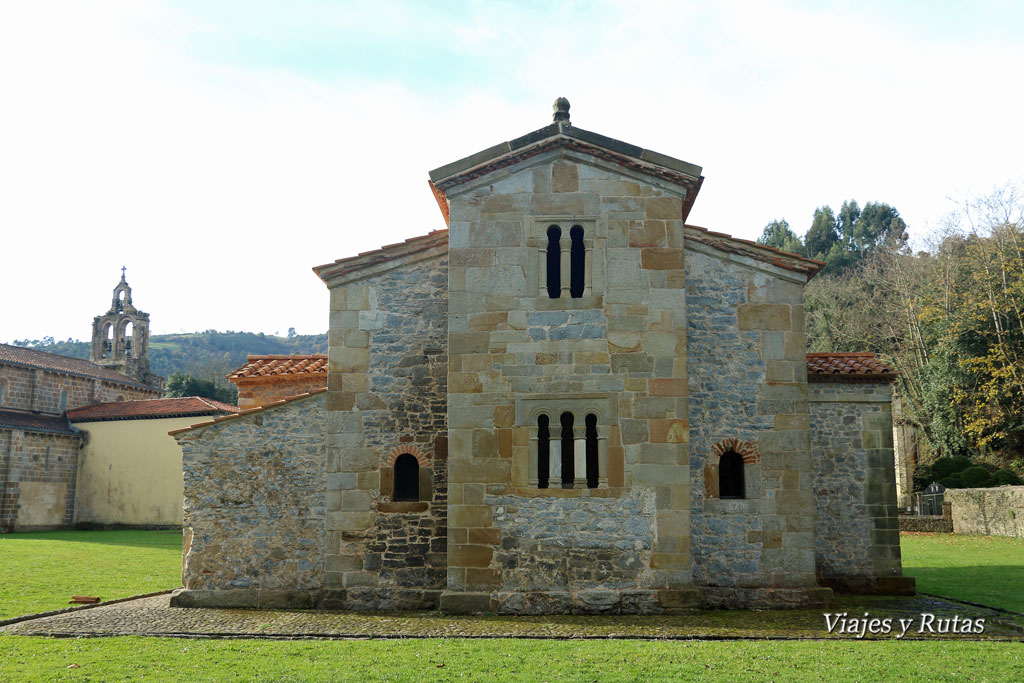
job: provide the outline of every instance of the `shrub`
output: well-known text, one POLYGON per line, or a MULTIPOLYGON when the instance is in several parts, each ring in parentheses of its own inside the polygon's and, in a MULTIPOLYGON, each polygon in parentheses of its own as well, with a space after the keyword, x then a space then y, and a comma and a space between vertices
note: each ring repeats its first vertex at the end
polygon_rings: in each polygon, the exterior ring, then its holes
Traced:
POLYGON ((914 468, 913 475, 913 491, 922 491, 930 484, 938 479, 934 474, 929 465, 922 465, 914 468))
POLYGON ((989 487, 993 485, 992 475, 983 466, 973 466, 958 474, 963 487, 970 488, 976 488, 989 487))
POLYGON ((1005 485, 1020 485, 1022 482, 1021 478, 1011 470, 1004 468, 996 471, 992 477, 994 484, 998 486, 1005 485))
POLYGON ((953 457, 943 457, 936 460, 931 466, 933 475, 940 478, 948 476, 965 470, 971 466, 971 461, 967 458, 963 456, 957 456, 953 457))
POLYGON ((954 473, 939 480, 939 483, 946 488, 963 488, 964 486, 961 481, 959 473, 954 473))

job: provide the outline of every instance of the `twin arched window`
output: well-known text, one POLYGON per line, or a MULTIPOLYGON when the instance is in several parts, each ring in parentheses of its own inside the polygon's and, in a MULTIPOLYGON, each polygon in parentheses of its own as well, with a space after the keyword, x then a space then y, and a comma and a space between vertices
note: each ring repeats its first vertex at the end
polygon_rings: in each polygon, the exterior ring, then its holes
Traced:
POLYGON ((572 298, 582 298, 585 290, 586 250, 584 242, 584 228, 578 224, 572 226, 568 234, 569 240, 568 245, 563 245, 562 229, 557 225, 549 226, 546 233, 548 240, 546 250, 546 287, 549 298, 559 299, 565 292, 572 298))

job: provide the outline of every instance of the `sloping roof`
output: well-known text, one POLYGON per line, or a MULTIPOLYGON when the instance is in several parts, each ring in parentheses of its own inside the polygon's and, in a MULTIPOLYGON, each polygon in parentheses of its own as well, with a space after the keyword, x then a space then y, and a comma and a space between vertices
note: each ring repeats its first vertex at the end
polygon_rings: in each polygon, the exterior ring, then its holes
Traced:
POLYGON ((116 402, 96 404, 66 411, 67 417, 73 422, 85 422, 115 420, 145 419, 228 414, 238 413, 239 407, 210 399, 192 396, 194 397, 166 398, 116 402))
POLYGON ((308 355, 247 355, 247 364, 231 372, 227 378, 233 382, 240 380, 271 378, 287 379, 311 375, 326 375, 328 371, 328 357, 324 354, 312 354, 308 355))
POLYGON ((40 414, 9 410, 0 410, 0 428, 17 429, 26 431, 67 435, 76 435, 77 433, 63 416, 57 415, 40 414))
POLYGON ((702 182, 701 167, 664 154, 573 126, 568 120, 555 122, 520 137, 499 144, 433 170, 428 174, 436 194, 446 197, 449 189, 558 147, 589 154, 611 162, 694 190, 687 193, 687 204, 684 208, 684 220, 702 182))
POLYGON ((323 387, 312 391, 300 394, 260 406, 244 410, 239 410, 236 414, 222 416, 211 420, 192 425, 189 427, 169 431, 168 434, 173 436, 182 433, 240 417, 274 408, 327 391, 327 387, 323 387))
POLYGON ((822 269, 826 264, 821 261, 778 249, 770 246, 762 245, 754 241, 734 237, 724 233, 715 232, 702 227, 686 224, 685 229, 685 238, 717 249, 762 261, 787 270, 804 273, 811 277, 822 269))
POLYGON ((896 380, 898 373, 894 368, 876 358, 875 354, 870 352, 839 352, 835 353, 807 353, 808 382, 879 381, 891 382, 896 380))
POLYGON ((128 376, 82 359, 68 357, 37 350, 4 344, 0 344, 0 364, 7 363, 20 366, 47 370, 52 372, 96 379, 119 384, 158 391, 158 389, 140 382, 128 376))
POLYGON ((374 250, 363 252, 354 256, 339 259, 334 262, 313 267, 313 271, 323 280, 342 278, 354 273, 375 267, 385 271, 393 262, 447 245, 448 239, 448 229, 434 230, 426 234, 408 239, 402 242, 384 246, 374 250))

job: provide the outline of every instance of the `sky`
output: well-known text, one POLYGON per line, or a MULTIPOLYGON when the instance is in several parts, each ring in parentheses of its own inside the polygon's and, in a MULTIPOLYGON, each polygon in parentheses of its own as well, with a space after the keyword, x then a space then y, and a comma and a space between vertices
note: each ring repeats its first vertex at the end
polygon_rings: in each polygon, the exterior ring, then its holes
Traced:
POLYGON ((311 267, 445 227, 427 183, 429 170, 549 124, 553 99, 568 97, 574 125, 698 164, 706 178, 688 222, 754 240, 770 220, 785 218, 799 235, 808 229, 816 206, 884 201, 899 209, 914 239, 921 239, 964 199, 1023 178, 1024 136, 1021 132, 1024 2, 759 1, 389 2, 95 0, 84 2, 14 0, 0 6, 0 340, 90 338, 93 316, 105 313, 124 265, 135 305, 151 315, 151 335, 206 330, 312 334, 327 331, 329 297, 311 267))

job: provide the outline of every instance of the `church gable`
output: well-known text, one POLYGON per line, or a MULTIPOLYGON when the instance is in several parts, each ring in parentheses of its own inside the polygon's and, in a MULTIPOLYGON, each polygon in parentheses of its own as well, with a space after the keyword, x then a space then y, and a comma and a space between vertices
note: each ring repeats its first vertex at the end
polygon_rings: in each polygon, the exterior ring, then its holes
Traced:
MULTIPOLYGON (((825 604, 832 593, 816 577, 815 505, 802 300, 802 286, 823 265, 819 262, 684 224, 703 177, 696 166, 573 127, 560 100, 554 124, 430 172, 431 186, 450 228, 315 268, 332 293, 326 428, 324 574, 317 604, 350 609, 435 607, 452 612, 683 612, 703 606, 804 606, 825 604)), ((860 423, 881 429, 885 420, 869 414, 860 423)), ((873 552, 872 540, 864 538, 857 552, 873 552)))

